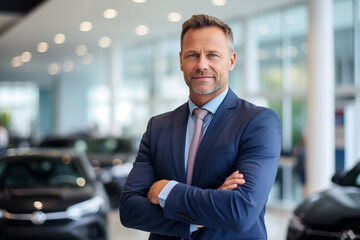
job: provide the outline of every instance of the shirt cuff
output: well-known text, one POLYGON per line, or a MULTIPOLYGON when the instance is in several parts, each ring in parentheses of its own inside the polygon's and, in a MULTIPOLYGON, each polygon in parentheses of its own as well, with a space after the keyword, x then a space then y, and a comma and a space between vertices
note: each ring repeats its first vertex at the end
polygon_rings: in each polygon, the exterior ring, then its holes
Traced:
POLYGON ((171 181, 165 185, 165 186, 159 194, 158 196, 159 200, 159 203, 162 208, 164 208, 165 202, 170 192, 173 188, 178 182, 173 180, 171 181))

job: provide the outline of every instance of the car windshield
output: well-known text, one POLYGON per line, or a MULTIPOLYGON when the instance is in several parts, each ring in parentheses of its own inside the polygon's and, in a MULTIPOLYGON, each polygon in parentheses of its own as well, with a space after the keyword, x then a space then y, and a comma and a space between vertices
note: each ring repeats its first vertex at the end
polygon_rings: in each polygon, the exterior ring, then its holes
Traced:
POLYGON ((102 138, 98 139, 92 139, 87 141, 87 145, 88 149, 87 148, 88 153, 98 153, 107 154, 120 153, 124 153, 131 152, 132 148, 132 141, 129 139, 108 138, 107 138, 102 138))
POLYGON ((359 163, 349 172, 340 180, 339 185, 348 186, 352 186, 359 187, 360 189, 360 163, 359 163))
POLYGON ((45 187, 59 187, 63 186, 72 187, 83 187, 87 182, 87 178, 84 173, 80 160, 69 155, 64 155, 61 157, 37 156, 7 157, 4 157, 0 163, 0 188, 22 188, 45 187))

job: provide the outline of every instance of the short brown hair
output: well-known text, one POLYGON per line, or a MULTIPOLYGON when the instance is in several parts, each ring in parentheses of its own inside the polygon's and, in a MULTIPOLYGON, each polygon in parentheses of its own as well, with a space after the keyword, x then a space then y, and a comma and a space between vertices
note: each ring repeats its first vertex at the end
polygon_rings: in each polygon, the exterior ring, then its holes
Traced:
POLYGON ((233 34, 231 28, 226 24, 217 18, 208 15, 202 14, 198 14, 200 15, 194 15, 189 19, 183 23, 182 27, 181 38, 181 48, 182 50, 184 36, 187 31, 191 28, 196 29, 207 27, 211 27, 213 26, 218 27, 223 30, 227 38, 228 46, 229 49, 232 53, 234 50, 234 45, 233 34))

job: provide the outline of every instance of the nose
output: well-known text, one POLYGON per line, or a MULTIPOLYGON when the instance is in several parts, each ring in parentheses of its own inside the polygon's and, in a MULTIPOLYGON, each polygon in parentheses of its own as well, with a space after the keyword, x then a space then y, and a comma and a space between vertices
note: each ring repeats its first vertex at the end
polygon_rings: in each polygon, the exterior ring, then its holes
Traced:
POLYGON ((205 57, 207 56, 201 55, 200 55, 198 59, 197 65, 197 69, 200 70, 207 70, 209 67, 209 63, 207 58, 205 57))

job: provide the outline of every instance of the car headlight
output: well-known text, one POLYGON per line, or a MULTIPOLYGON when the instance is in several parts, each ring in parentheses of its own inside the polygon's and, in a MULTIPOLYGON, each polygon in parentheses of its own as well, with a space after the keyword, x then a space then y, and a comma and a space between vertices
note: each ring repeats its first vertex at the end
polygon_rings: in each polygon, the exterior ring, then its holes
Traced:
POLYGON ((2 209, 0 209, 0 220, 5 218, 6 211, 2 209))
POLYGON ((89 200, 79 203, 68 208, 66 211, 70 218, 75 219, 75 220, 78 219, 82 218, 84 216, 94 214, 98 212, 104 205, 104 200, 102 197, 98 196, 89 200))
POLYGON ((293 239, 290 237, 296 237, 302 235, 306 228, 302 220, 299 216, 293 215, 291 219, 290 220, 288 228, 288 239, 293 239))

